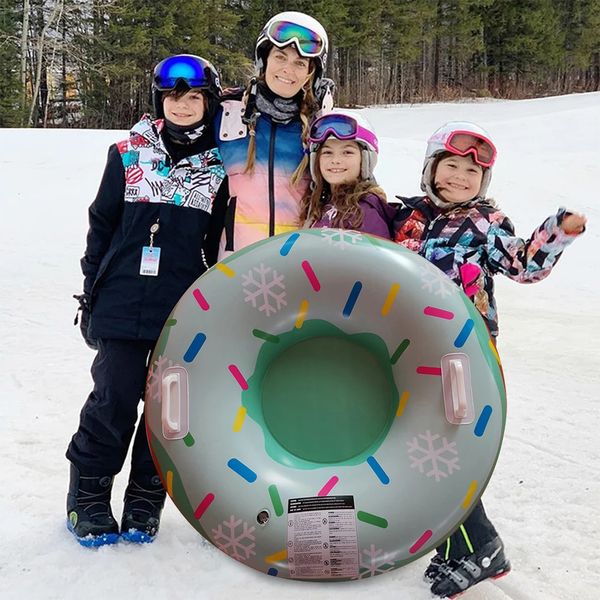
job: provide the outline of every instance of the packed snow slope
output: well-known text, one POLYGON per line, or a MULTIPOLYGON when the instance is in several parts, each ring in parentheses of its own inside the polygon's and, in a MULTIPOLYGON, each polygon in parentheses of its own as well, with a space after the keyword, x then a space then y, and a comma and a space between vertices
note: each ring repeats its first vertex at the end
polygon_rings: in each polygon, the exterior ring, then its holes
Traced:
MULTIPOLYGON (((600 157, 600 93, 520 101, 496 101, 379 107, 366 110, 381 139, 381 153, 376 173, 388 196, 417 194, 426 137, 446 120, 468 119, 488 129, 500 152, 490 191, 524 238, 561 205, 589 215, 588 231, 568 249, 547 281, 528 286, 497 278, 497 297, 500 309, 500 351, 506 375, 509 405, 506 435, 498 464, 484 498, 487 511, 504 539, 514 572, 495 584, 484 583, 467 593, 464 600, 594 600, 598 598, 600 563, 600 350, 599 203, 600 157)), ((89 368, 93 357, 73 325, 75 302, 71 296, 82 288, 79 261, 84 249, 88 207, 97 189, 109 144, 124 137, 122 131, 32 130, 0 130, 0 172, 1 176, 0 259, 0 452, 2 487, 0 494, 0 596, 3 600, 151 597, 158 599, 229 598, 426 600, 431 596, 421 578, 427 558, 378 577, 347 583, 302 583, 268 577, 241 565, 206 543, 168 501, 159 536, 151 546, 120 545, 93 550, 81 548, 65 529, 65 504, 68 476, 65 448, 78 423, 78 413, 91 387, 89 368)), ((117 478, 113 505, 118 518, 127 474, 126 468, 117 478)))

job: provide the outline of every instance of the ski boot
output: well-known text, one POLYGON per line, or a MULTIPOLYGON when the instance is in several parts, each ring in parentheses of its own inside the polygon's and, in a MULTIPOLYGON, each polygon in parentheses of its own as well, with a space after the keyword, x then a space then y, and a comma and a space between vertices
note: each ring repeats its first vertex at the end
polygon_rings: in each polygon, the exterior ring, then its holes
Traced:
POLYGON ((437 576, 438 575, 439 567, 446 562, 442 554, 436 553, 432 558, 429 564, 424 573, 423 578, 424 582, 432 583, 437 576))
POLYGON ((71 464, 69 489, 67 497, 67 527, 73 534, 81 545, 87 547, 98 547, 103 545, 117 543, 119 539, 119 532, 118 525, 113 516, 110 504, 113 476, 86 476, 81 474, 78 468, 71 464))
POLYGON ((469 588, 488 578, 497 579, 505 575, 511 570, 511 566, 504 554, 502 541, 498 536, 476 551, 459 559, 450 559, 439 564, 430 589, 433 595, 442 598, 455 598, 469 588))
POLYGON ((154 540, 159 528, 161 512, 165 503, 166 492, 158 475, 146 475, 142 476, 131 477, 125 492, 123 514, 121 524, 121 536, 123 540, 136 543, 149 543, 154 540))

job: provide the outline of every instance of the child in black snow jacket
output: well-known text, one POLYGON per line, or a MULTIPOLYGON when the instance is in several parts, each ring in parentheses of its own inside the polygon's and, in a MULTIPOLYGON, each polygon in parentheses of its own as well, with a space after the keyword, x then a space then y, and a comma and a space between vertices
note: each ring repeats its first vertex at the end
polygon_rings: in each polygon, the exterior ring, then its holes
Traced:
MULTIPOLYGON (((464 289, 484 318, 494 341, 498 333, 498 322, 493 277, 500 273, 520 283, 531 283, 542 280, 550 273, 564 250, 585 229, 586 217, 562 209, 542 223, 528 240, 517 237, 511 222, 486 196, 496 155, 496 149, 485 131, 473 123, 451 122, 438 129, 428 141, 421 185, 427 196, 412 198, 401 198, 402 204, 396 216, 395 240, 425 257, 464 289)), ((510 563, 505 557, 503 544, 480 501, 458 529, 437 551, 425 573, 433 594, 440 597, 453 597, 482 580, 502 576, 510 570, 510 563)))
POLYGON ((215 145, 212 121, 221 91, 218 74, 210 62, 193 55, 175 55, 160 62, 154 70, 153 101, 156 118, 145 115, 132 129, 129 138, 111 147, 99 191, 89 210, 89 228, 85 254, 81 261, 84 276, 83 293, 80 297, 81 327, 85 341, 98 352, 91 369, 95 385, 81 412, 80 423, 65 454, 72 464, 67 502, 68 527, 83 546, 97 546, 118 541, 119 535, 128 541, 151 542, 157 532, 166 494, 153 464, 147 441, 143 413, 137 425, 128 486, 125 495, 120 529, 111 512, 110 500, 113 477, 121 470, 136 426, 138 403, 143 397, 149 358, 167 317, 186 289, 216 260, 218 232, 212 245, 209 228, 212 210, 228 199, 221 157, 215 145))

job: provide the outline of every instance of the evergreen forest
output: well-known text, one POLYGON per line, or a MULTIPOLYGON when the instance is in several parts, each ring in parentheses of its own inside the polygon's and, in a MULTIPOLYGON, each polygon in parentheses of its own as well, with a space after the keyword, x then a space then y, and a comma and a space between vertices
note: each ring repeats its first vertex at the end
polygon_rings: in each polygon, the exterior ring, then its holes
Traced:
POLYGON ((59 127, 126 128, 148 109, 152 66, 170 54, 183 52, 201 55, 215 63, 226 86, 243 85, 253 73, 254 41, 267 20, 279 11, 298 10, 309 13, 323 23, 329 35, 330 47, 326 74, 337 82, 336 103, 341 106, 423 102, 481 97, 522 98, 600 90, 600 0, 159 0, 0 0, 0 127, 59 127))

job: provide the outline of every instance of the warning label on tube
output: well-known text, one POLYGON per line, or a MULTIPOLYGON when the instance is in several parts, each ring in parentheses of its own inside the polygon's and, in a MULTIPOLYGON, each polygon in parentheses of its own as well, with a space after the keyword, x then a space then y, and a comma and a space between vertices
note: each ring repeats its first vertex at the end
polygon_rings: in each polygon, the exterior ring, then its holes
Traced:
POLYGON ((320 497, 293 498, 288 501, 288 541, 287 545, 290 577, 308 579, 350 578, 358 576, 359 558, 354 501, 353 496, 325 496, 320 497))

